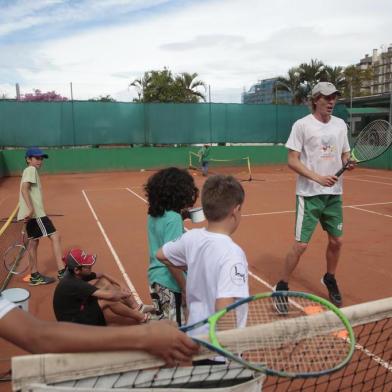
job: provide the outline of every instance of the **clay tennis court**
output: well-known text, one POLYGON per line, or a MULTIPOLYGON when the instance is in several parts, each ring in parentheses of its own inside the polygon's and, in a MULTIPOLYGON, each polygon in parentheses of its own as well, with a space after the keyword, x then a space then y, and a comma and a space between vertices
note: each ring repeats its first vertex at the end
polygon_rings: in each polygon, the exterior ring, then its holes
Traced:
MULTIPOLYGON (((61 234, 63 249, 77 246, 98 254, 96 270, 106 272, 123 281, 140 296, 143 301, 149 302, 147 278, 148 252, 146 227, 147 209, 143 186, 151 172, 126 172, 83 174, 41 175, 47 213, 65 215, 51 218, 61 234)), ((351 305, 392 296, 392 271, 390 267, 392 250, 392 171, 358 168, 344 176, 344 242, 337 277, 343 296, 344 306, 351 305)), ((285 166, 267 166, 252 168, 257 181, 243 182, 246 193, 242 221, 233 239, 246 251, 249 265, 251 293, 270 291, 279 278, 285 256, 293 240, 295 199, 295 175, 285 166)), ((327 298, 327 292, 320 282, 320 278, 325 272, 325 258, 326 236, 319 227, 290 282, 290 289, 308 292, 327 298)), ((30 287, 18 277, 13 279, 8 287, 24 287, 30 290, 29 312, 40 318, 53 321, 52 298, 54 285, 30 287)), ((17 204, 19 177, 1 178, 0 201, 1 218, 10 213, 17 204)), ((39 268, 42 273, 55 276, 56 267, 51 255, 50 240, 42 240, 39 247, 39 268)), ((9 367, 9 357, 23 352, 0 340, 1 353, 0 372, 4 373, 9 367)), ((195 172, 195 179, 200 190, 205 179, 195 172)), ((184 225, 188 228, 204 225, 186 221, 184 225)), ((0 391, 9 390, 9 385, 0 383, 0 391)))

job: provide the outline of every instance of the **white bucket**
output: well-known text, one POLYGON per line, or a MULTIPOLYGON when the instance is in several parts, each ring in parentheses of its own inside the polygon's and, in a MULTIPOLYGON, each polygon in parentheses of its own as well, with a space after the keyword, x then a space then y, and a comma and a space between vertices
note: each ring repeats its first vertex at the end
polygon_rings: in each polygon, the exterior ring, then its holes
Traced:
POLYGON ((197 207, 195 208, 189 209, 190 216, 193 223, 196 223, 203 222, 205 219, 204 213, 202 207, 197 207))
POLYGON ((21 288, 11 288, 3 291, 2 291, 1 295, 9 301, 15 304, 20 308, 23 310, 28 311, 28 301, 30 297, 30 293, 28 290, 21 288))

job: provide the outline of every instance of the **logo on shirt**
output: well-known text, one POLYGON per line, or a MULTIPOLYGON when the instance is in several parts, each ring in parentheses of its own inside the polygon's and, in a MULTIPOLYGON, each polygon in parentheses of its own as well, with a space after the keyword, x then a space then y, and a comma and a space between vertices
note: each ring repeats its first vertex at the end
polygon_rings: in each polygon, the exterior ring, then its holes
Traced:
POLYGON ((236 263, 231 269, 231 280, 234 284, 239 285, 243 285, 245 282, 246 284, 246 277, 247 275, 246 270, 243 264, 239 263, 236 263))
POLYGON ((340 231, 342 231, 343 225, 343 223, 339 223, 337 226, 337 229, 340 231))
POLYGON ((323 136, 321 139, 321 148, 320 146, 321 152, 321 158, 328 159, 332 158, 333 157, 336 150, 336 138, 333 136, 323 136))

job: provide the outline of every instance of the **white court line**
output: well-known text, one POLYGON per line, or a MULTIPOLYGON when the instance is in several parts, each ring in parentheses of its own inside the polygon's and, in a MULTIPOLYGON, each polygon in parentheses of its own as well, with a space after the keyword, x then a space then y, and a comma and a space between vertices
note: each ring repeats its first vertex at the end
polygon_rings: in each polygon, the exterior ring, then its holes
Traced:
MULTIPOLYGON (((372 211, 359 208, 359 207, 368 206, 384 205, 388 204, 392 204, 392 202, 380 202, 376 203, 372 203, 353 205, 343 206, 343 208, 349 208, 361 210, 380 215, 388 217, 391 217, 388 215, 375 212, 372 211)), ((295 213, 295 210, 288 210, 286 211, 278 211, 272 212, 258 213, 246 214, 242 214, 242 217, 263 216, 266 215, 274 215, 290 213, 295 213)))
POLYGON ((385 185, 392 186, 392 182, 390 183, 377 181, 371 180, 359 179, 361 178, 346 177, 345 180, 350 180, 364 182, 379 184, 385 185))
POLYGON ((145 199, 135 192, 128 188, 125 188, 126 190, 132 194, 137 197, 145 203, 147 204, 147 200, 145 199))
POLYGON ((364 174, 361 176, 365 177, 369 177, 383 179, 392 181, 392 177, 380 176, 373 175, 369 174, 364 174))
POLYGON ((119 257, 109 239, 105 231, 94 210, 84 190, 82 190, 83 195, 100 230, 108 246, 123 277, 128 286, 129 289, 132 293, 135 299, 138 303, 142 303, 141 299, 137 292, 128 275, 124 268, 122 263, 119 257))
POLYGON ((361 208, 352 206, 347 207, 350 208, 361 211, 377 215, 386 217, 391 218, 392 218, 392 215, 384 214, 377 212, 361 208))

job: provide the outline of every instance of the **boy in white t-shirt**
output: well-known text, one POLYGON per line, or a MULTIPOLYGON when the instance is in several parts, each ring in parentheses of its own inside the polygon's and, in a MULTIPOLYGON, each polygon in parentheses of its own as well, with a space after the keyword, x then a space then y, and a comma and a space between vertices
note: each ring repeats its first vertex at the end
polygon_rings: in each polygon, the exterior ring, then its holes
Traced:
MULTIPOLYGON (((249 296, 248 281, 248 266, 245 254, 241 248, 232 240, 231 236, 237 228, 241 219, 241 209, 244 199, 244 190, 240 183, 231 176, 215 175, 208 178, 203 187, 201 199, 204 214, 208 222, 207 228, 193 229, 185 233, 177 240, 167 243, 157 251, 156 257, 164 263, 187 271, 186 292, 186 301, 188 308, 188 325, 198 322, 239 299, 249 296)), ((246 308, 243 314, 237 314, 237 326, 244 326, 246 322, 246 308)), ((209 329, 204 326, 189 332, 193 336, 203 334, 209 329)))
MULTIPOLYGON (((299 120, 294 124, 286 146, 289 150, 288 157, 288 166, 298 174, 296 189, 296 211, 295 242, 286 257, 282 278, 275 287, 276 292, 288 290, 288 281, 306 248, 319 221, 328 235, 328 244, 326 254, 327 264, 326 273, 320 281, 327 287, 330 299, 336 306, 341 306, 342 298, 335 279, 335 274, 342 244, 341 237, 343 233, 342 194, 342 179, 334 175, 348 161, 350 154, 350 148, 347 135, 347 127, 344 121, 331 115, 339 92, 333 84, 328 82, 320 82, 313 88, 311 97, 312 113, 299 120)), ((287 306, 286 297, 282 297, 275 303, 278 313, 287 313, 287 306)), ((354 165, 350 164, 347 168, 352 169, 354 165)))

